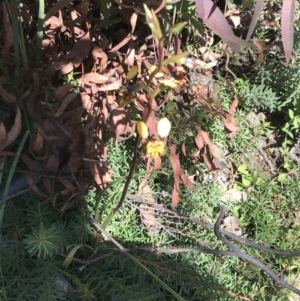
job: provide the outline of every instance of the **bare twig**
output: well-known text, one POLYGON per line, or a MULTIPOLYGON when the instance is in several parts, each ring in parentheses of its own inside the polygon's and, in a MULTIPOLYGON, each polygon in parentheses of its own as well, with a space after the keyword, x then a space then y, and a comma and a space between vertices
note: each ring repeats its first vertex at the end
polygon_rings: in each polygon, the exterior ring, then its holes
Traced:
MULTIPOLYGON (((203 248, 197 247, 199 248, 168 248, 164 249, 154 248, 124 248, 104 230, 101 226, 99 228, 93 224, 96 228, 98 230, 108 237, 113 243, 118 245, 119 249, 115 250, 107 249, 109 252, 103 255, 99 256, 95 258, 84 260, 73 257, 73 261, 78 263, 83 264, 80 268, 81 271, 89 265, 115 255, 120 255, 128 253, 143 253, 160 255, 161 254, 167 254, 192 253, 202 253, 215 255, 217 256, 222 255, 237 256, 233 252, 220 250, 216 249, 211 249, 203 247, 203 248)), ((65 258, 68 256, 62 253, 58 253, 56 254, 62 257, 65 258)))
POLYGON ((97 223, 91 218, 91 215, 89 218, 89 221, 96 229, 107 237, 108 237, 110 241, 114 243, 120 250, 125 250, 125 248, 120 244, 106 231, 97 223))
MULTIPOLYGON (((196 218, 177 212, 171 210, 166 208, 161 204, 152 203, 144 201, 142 197, 135 195, 131 195, 131 200, 138 202, 143 202, 149 205, 152 205, 156 210, 161 212, 168 213, 170 217, 187 220, 199 225, 199 226, 203 227, 214 230, 214 225, 210 223, 200 219, 196 218)), ((300 256, 300 251, 287 251, 274 249, 263 246, 247 240, 242 237, 238 236, 233 233, 220 228, 221 233, 246 246, 252 247, 259 250, 274 254, 292 257, 296 257, 300 256)))
POLYGON ((229 63, 230 57, 229 50, 227 45, 225 45, 223 49, 224 53, 225 51, 226 57, 226 63, 225 67, 226 71, 227 71, 235 78, 237 77, 233 71, 229 68, 229 63))
POLYGON ((242 300, 248 301, 252 301, 254 300, 249 297, 243 296, 242 296, 231 291, 227 291, 225 290, 230 296, 241 299, 242 300))
POLYGON ((295 287, 291 285, 281 278, 275 274, 273 270, 259 260, 245 253, 221 234, 220 229, 221 222, 225 215, 226 211, 225 207, 221 207, 221 211, 219 216, 214 226, 214 230, 215 234, 223 243, 227 245, 228 248, 236 254, 236 256, 249 262, 263 270, 266 273, 274 280, 276 284, 286 288, 299 295, 300 295, 300 290, 295 287))
POLYGON ((259 145, 258 144, 257 149, 258 149, 260 153, 263 157, 265 161, 268 165, 270 169, 269 171, 273 174, 275 174, 275 170, 276 168, 272 161, 268 158, 268 156, 261 146, 259 145))

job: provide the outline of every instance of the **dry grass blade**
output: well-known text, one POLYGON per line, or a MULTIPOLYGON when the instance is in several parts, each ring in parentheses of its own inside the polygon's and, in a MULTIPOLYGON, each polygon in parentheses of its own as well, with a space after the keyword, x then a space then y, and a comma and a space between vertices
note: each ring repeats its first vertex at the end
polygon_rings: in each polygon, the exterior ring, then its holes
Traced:
POLYGON ((2 50, 2 55, 6 55, 9 51, 11 47, 13 44, 13 38, 12 27, 10 23, 9 16, 7 8, 5 4, 5 2, 3 2, 3 25, 5 32, 4 42, 4 46, 2 50))

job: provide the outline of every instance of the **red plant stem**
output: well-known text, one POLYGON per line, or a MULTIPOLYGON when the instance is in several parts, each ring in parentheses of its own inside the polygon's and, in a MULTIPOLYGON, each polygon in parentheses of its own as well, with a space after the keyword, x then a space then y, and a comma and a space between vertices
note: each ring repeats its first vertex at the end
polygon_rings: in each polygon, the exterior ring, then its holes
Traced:
POLYGON ((129 185, 130 183, 136 168, 140 156, 138 152, 138 146, 140 141, 140 137, 138 133, 135 139, 134 150, 134 155, 131 164, 129 173, 125 184, 124 187, 120 200, 118 204, 114 209, 113 212, 116 213, 120 208, 123 204, 128 191, 129 185))

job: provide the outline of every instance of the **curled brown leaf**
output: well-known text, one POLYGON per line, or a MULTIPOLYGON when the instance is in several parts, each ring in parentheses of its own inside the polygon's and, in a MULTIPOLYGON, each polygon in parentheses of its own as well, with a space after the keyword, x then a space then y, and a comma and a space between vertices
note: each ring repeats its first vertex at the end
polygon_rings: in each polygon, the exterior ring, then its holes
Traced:
POLYGON ((6 138, 4 141, 0 142, 0 151, 4 150, 7 146, 14 142, 15 140, 18 136, 21 130, 21 111, 19 105, 16 105, 16 113, 14 123, 12 127, 9 131, 6 136, 6 138))

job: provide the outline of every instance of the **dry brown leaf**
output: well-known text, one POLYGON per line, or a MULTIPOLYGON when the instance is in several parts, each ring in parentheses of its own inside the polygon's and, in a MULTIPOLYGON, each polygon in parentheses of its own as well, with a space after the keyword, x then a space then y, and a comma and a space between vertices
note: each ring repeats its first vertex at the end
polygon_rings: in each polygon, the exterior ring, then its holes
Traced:
POLYGON ((253 39, 253 44, 257 49, 259 53, 257 57, 256 62, 258 64, 262 62, 265 58, 268 52, 272 45, 266 45, 264 41, 259 39, 253 39))
POLYGON ((174 182, 174 186, 172 194, 172 205, 176 208, 178 206, 179 200, 179 191, 177 191, 175 184, 174 182))
MULTIPOLYGON (((140 206, 139 204, 141 219, 143 223, 147 228, 150 233, 150 234, 156 231, 157 227, 159 226, 159 222, 156 217, 156 213, 154 208, 149 205, 145 204, 141 204, 140 206)), ((154 199, 152 191, 149 185, 144 183, 144 181, 142 181, 139 186, 139 190, 138 193, 142 198, 144 200, 149 203, 156 203, 155 199, 154 199)))
POLYGON ((211 153, 213 157, 219 160, 221 160, 220 150, 219 149, 215 144, 211 142, 209 135, 206 131, 202 130, 200 130, 195 138, 195 141, 197 146, 200 151, 204 148, 205 144, 208 146, 211 153))
POLYGON ((242 235, 242 231, 239 220, 235 217, 233 216, 229 216, 225 218, 223 222, 225 230, 233 233, 239 236, 240 236, 242 235))
POLYGON ((31 150, 38 153, 42 151, 44 147, 43 138, 39 132, 40 131, 38 131, 33 134, 31 139, 30 146, 31 150))
POLYGON ((45 22, 44 23, 45 31, 52 32, 49 30, 54 30, 61 26, 62 26, 62 24, 58 17, 54 16, 53 15, 50 19, 45 22))
MULTIPOLYGON (((6 157, 7 156, 14 157, 17 155, 13 152, 7 151, 3 151, 1 152, 0 153, 0 157, 6 157)), ((4 158, 1 158, 0 162, 1 160, 1 164, 3 159, 4 158)))
POLYGON ((222 197, 222 201, 227 202, 236 203, 240 202, 245 201, 247 200, 248 194, 246 192, 237 190, 235 189, 230 189, 226 191, 224 196, 222 197))
POLYGON ((155 115, 155 113, 153 110, 147 120, 146 124, 147 128, 148 126, 149 136, 154 138, 156 140, 160 139, 159 138, 157 129, 158 119, 155 115))
POLYGON ((78 67, 90 52, 92 47, 90 37, 90 33, 89 31, 85 33, 84 36, 75 43, 74 42, 74 46, 70 52, 70 53, 65 56, 65 59, 73 59, 73 63, 76 69, 78 67))
POLYGON ((110 122, 112 130, 118 135, 121 135, 127 132, 129 128, 129 121, 128 112, 123 108, 116 108, 111 111, 111 122, 110 122))
POLYGON ((185 186, 191 189, 195 189, 195 186, 192 181, 188 178, 182 170, 181 171, 181 172, 180 176, 181 180, 185 186))
POLYGON ((72 195, 67 201, 60 209, 56 208, 56 210, 63 212, 68 210, 73 207, 76 203, 76 198, 77 200, 76 196, 72 195))
POLYGON ((159 170, 162 164, 162 161, 160 156, 154 159, 154 163, 153 170, 159 170))
POLYGON ((19 106, 17 104, 16 107, 16 113, 14 123, 12 127, 8 133, 7 132, 6 140, 1 142, 0 143, 0 151, 1 151, 7 147, 9 145, 15 141, 19 134, 21 129, 21 111, 19 106))
POLYGON ((91 83, 101 84, 105 83, 109 81, 109 77, 108 76, 99 74, 95 72, 90 72, 92 73, 87 73, 83 76, 82 81, 83 83, 87 85, 91 85, 91 83))
POLYGON ((208 132, 205 131, 201 129, 200 131, 200 135, 202 136, 204 141, 206 145, 209 145, 211 142, 208 132))
POLYGON ((203 149, 204 145, 204 140, 201 134, 201 131, 199 131, 195 138, 195 142, 197 146, 200 151, 203 149))
POLYGON ((127 53, 126 52, 125 64, 131 67, 134 65, 135 55, 135 44, 133 40, 132 39, 129 43, 127 53))
POLYGON ((11 93, 7 91, 0 85, 0 94, 4 100, 11 103, 15 103, 17 99, 16 100, 16 96, 11 93))
POLYGON ((68 106, 70 102, 72 102, 78 94, 75 92, 68 94, 62 102, 60 106, 55 114, 54 118, 55 117, 56 118, 63 114, 65 110, 68 106))
POLYGON ((218 146, 217 146, 213 143, 212 142, 208 145, 209 147, 209 149, 214 159, 215 157, 217 160, 221 160, 220 150, 219 150, 218 146))
POLYGON ((204 162, 205 166, 210 170, 215 170, 215 166, 212 161, 212 160, 208 153, 206 149, 205 148, 200 152, 204 162))
MULTIPOLYGON (((50 200, 51 198, 51 203, 53 207, 53 208, 57 210, 56 207, 56 203, 59 193, 54 194, 56 195, 51 195, 51 196, 50 200)), ((44 205, 48 203, 48 200, 47 200, 42 203, 44 205)))
POLYGON ((108 60, 107 54, 103 51, 103 49, 99 47, 95 47, 92 52, 92 56, 93 54, 94 58, 96 58, 100 60, 100 72, 102 72, 106 69, 108 60))
POLYGON ((67 189, 69 191, 72 193, 76 193, 78 190, 78 188, 71 183, 68 179, 61 179, 60 181, 67 189))
POLYGON ((89 162, 89 166, 92 173, 94 177, 94 179, 97 185, 101 188, 105 188, 107 184, 111 181, 111 175, 110 177, 111 170, 107 167, 103 166, 102 169, 98 164, 91 162, 89 162))
POLYGON ((32 90, 28 89, 19 97, 19 101, 20 101, 26 98, 30 95, 31 91, 32 90))
POLYGON ((212 160, 214 164, 217 169, 222 170, 226 168, 227 166, 224 162, 219 160, 220 159, 214 158, 212 160))
POLYGON ((187 156, 186 150, 186 146, 184 141, 181 147, 182 153, 185 155, 183 156, 187 156))
POLYGON ((230 104, 229 113, 230 115, 234 115, 236 111, 236 109, 238 105, 239 101, 237 96, 235 94, 234 99, 231 105, 230 104))
POLYGON ((0 126, 0 145, 6 141, 7 133, 6 134, 6 129, 3 123, 1 121, 0 126))
POLYGON ((229 131, 234 133, 238 131, 240 127, 239 125, 232 116, 228 114, 228 118, 224 115, 222 113, 218 113, 219 116, 224 125, 229 131))
POLYGON ((26 177, 28 184, 29 185, 31 190, 36 194, 43 197, 48 197, 45 194, 41 193, 41 192, 37 187, 35 184, 35 181, 33 180, 31 175, 26 175, 26 177))
POLYGON ((59 160, 57 156, 53 155, 51 155, 48 160, 45 166, 45 168, 48 172, 55 173, 58 171, 59 167, 59 160))
POLYGON ((70 60, 69 62, 65 64, 61 69, 60 67, 60 73, 61 75, 65 75, 73 71, 74 67, 72 62, 70 60))
POLYGON ((52 75, 54 75, 54 72, 61 69, 70 63, 70 59, 64 59, 66 58, 62 59, 57 62, 55 62, 51 65, 47 67, 46 72, 48 74, 51 76, 52 75))
POLYGON ((122 84, 120 81, 116 81, 114 82, 113 82, 104 86, 99 88, 98 91, 111 91, 121 89, 119 88, 123 85, 122 84))
POLYGON ((90 113, 93 107, 93 104, 91 100, 91 96, 85 92, 83 92, 79 95, 81 95, 81 100, 83 108, 89 113, 90 113))
POLYGON ((46 189, 50 195, 50 197, 54 195, 54 186, 51 180, 49 179, 51 178, 43 178, 43 183, 46 189))
POLYGON ((34 161, 26 154, 21 154, 21 156, 20 156, 22 160, 26 165, 29 169, 30 170, 38 170, 39 168, 38 164, 34 161))

